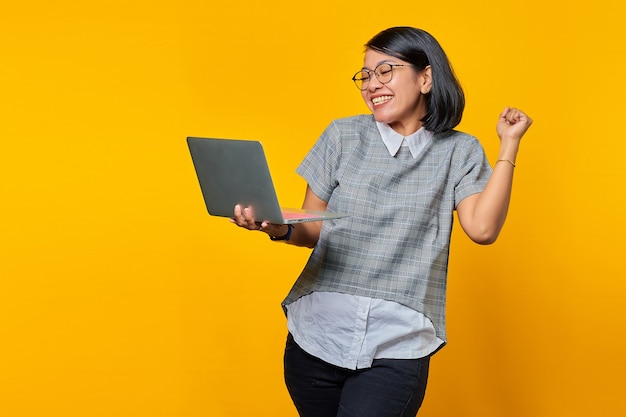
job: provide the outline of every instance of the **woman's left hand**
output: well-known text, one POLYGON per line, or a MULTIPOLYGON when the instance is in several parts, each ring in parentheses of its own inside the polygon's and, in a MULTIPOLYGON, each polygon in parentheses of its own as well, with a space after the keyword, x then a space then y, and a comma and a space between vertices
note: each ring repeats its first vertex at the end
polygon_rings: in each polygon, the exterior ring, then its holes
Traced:
POLYGON ((513 139, 519 141, 534 121, 519 109, 506 107, 500 115, 496 128, 497 133, 501 140, 505 138, 513 139))

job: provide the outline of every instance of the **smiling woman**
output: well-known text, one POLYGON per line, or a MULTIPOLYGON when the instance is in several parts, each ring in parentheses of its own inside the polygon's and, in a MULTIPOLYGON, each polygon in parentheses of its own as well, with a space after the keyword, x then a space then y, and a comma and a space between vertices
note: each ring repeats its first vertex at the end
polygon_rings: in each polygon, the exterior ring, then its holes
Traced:
POLYGON ((429 33, 412 27, 393 27, 378 34, 367 43, 363 68, 352 77, 371 113, 332 121, 296 171, 308 182, 303 208, 348 213, 350 217, 324 222, 301 223, 292 228, 255 218, 249 207, 234 206, 233 221, 240 227, 264 232, 272 236, 284 236, 281 242, 314 248, 309 261, 283 303, 287 315, 289 331, 284 360, 286 386, 301 417, 335 417, 341 415, 368 417, 416 416, 423 401, 431 356, 446 344, 445 312, 447 268, 454 209, 466 234, 477 243, 488 244, 496 240, 506 217, 511 191, 514 163, 520 140, 532 122, 521 110, 505 108, 496 126, 501 143, 499 161, 508 161, 491 170, 481 144, 472 136, 452 129, 460 122, 464 107, 464 95, 442 48, 429 33))

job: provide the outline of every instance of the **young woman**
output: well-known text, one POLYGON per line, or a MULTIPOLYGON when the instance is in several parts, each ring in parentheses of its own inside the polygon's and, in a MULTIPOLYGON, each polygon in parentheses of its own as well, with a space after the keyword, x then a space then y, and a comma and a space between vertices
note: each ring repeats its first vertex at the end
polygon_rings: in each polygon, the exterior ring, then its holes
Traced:
POLYGON ((450 241, 454 209, 466 234, 478 244, 494 243, 504 223, 510 199, 515 162, 521 139, 533 121, 519 109, 505 108, 498 118, 497 131, 500 141, 500 154, 492 169, 478 140, 470 135, 454 130, 462 118, 464 94, 439 43, 426 31, 409 27, 396 27, 381 31, 366 44, 364 66, 352 77, 371 113, 332 121, 296 171, 308 182, 303 208, 346 213, 351 217, 293 226, 271 224, 255 218, 247 207, 235 206, 233 220, 238 226, 267 233, 274 240, 314 249, 309 260, 283 304, 288 320, 289 331, 285 353, 285 381, 301 417, 381 417, 415 416, 424 398, 430 356, 445 344, 445 295, 450 241))

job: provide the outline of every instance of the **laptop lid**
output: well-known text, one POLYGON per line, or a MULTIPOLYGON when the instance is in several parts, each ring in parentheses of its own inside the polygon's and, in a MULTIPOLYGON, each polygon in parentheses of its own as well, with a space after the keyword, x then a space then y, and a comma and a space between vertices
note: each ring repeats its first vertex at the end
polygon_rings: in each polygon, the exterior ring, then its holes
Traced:
POLYGON ((251 208, 257 220, 280 224, 322 220, 345 217, 345 214, 325 212, 316 212, 299 209, 281 209, 278 200, 262 145, 259 141, 188 137, 187 141, 207 210, 212 216, 232 217, 235 204, 251 208))

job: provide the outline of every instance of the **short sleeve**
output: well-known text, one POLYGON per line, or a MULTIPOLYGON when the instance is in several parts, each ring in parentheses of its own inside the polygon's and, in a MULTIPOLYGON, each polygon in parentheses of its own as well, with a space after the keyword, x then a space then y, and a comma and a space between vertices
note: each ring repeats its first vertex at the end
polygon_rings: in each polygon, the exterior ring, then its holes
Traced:
POLYGON ((337 185, 341 158, 341 136, 336 122, 332 122, 325 130, 296 170, 297 173, 303 177, 316 195, 325 202, 328 202, 334 189, 337 185))
POLYGON ((483 191, 491 175, 492 171, 483 148, 476 138, 470 137, 459 150, 454 161, 456 168, 454 171, 455 191, 455 201, 454 205, 455 209, 461 201, 469 196, 483 191))

